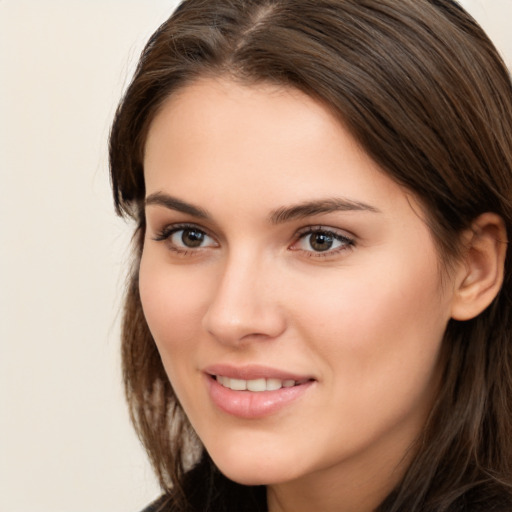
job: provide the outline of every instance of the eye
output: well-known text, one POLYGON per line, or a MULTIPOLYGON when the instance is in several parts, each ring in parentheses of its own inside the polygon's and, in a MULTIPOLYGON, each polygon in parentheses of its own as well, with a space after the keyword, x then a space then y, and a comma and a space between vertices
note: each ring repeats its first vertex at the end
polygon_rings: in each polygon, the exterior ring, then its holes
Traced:
POLYGON ((209 237, 203 232, 197 229, 193 228, 188 228, 186 229, 181 229, 173 233, 169 238, 170 241, 177 246, 180 246, 188 248, 195 248, 200 247, 207 241, 209 237))
POLYGON ((217 246, 217 242, 204 231, 195 226, 189 225, 175 225, 164 228, 155 238, 156 241, 166 241, 172 250, 179 252, 183 252, 189 250, 198 249, 217 246))
POLYGON ((311 253, 323 253, 330 254, 347 249, 354 245, 354 240, 342 234, 320 227, 318 228, 309 228, 308 231, 301 233, 299 239, 291 248, 293 250, 299 250, 311 253))

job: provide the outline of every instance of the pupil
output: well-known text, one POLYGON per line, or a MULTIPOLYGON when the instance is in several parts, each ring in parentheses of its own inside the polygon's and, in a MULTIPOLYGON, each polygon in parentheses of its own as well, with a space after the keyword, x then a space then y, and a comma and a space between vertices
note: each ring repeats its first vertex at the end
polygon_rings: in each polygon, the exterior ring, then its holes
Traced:
POLYGON ((196 230, 184 230, 181 238, 184 245, 188 247, 196 247, 200 246, 204 239, 204 233, 196 230))
POLYGON ((317 233, 312 236, 310 244, 311 244, 311 247, 317 251, 325 251, 331 248, 333 244, 333 238, 331 235, 323 233, 317 233))

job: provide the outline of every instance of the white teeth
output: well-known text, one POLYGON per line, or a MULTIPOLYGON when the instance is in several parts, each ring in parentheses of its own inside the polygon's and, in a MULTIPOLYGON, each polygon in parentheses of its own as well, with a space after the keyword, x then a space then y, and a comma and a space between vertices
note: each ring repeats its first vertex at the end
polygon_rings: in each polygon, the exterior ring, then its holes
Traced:
POLYGON ((271 378, 266 379, 264 378, 249 380, 231 378, 219 375, 215 378, 222 386, 237 391, 243 391, 247 390, 252 392, 275 391, 280 389, 283 387, 291 387, 296 385, 296 381, 292 380, 285 380, 283 381, 279 379, 271 378))
POLYGON ((284 386, 281 380, 277 379, 269 378, 270 379, 266 379, 266 389, 269 391, 277 390, 284 386))
POLYGON ((242 391, 247 389, 247 381, 241 379, 237 379, 231 378, 233 379, 229 379, 230 382, 228 386, 230 389, 235 390, 242 391))
POLYGON ((262 378, 260 379, 248 380, 247 383, 247 388, 250 392, 251 391, 257 392, 266 391, 266 379, 262 378))

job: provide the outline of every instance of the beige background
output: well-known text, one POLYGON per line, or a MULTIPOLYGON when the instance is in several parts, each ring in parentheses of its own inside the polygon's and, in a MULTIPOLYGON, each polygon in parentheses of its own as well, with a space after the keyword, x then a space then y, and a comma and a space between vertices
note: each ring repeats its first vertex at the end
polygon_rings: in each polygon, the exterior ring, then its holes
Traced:
MULTIPOLYGON (((0 511, 6 512, 136 512, 159 492, 128 421, 121 390, 118 355, 118 316, 130 227, 114 216, 110 198, 106 159, 106 140, 113 111, 146 38, 168 15, 176 3, 172 0, 0 0, 0 511)), ((468 0, 464 3, 479 19, 512 65, 512 36, 509 29, 512 18, 512 0, 468 0)))

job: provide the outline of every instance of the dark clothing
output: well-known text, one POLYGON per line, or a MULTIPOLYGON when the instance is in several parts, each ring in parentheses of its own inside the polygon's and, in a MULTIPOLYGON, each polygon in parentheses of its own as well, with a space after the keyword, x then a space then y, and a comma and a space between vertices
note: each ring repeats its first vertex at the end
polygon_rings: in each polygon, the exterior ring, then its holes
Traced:
POLYGON ((141 512, 164 512, 165 508, 161 508, 165 506, 166 498, 168 497, 164 495, 152 503, 146 508, 141 512))
MULTIPOLYGON (((468 504, 468 497, 464 498, 465 504, 460 503, 460 505, 456 507, 457 512, 512 512, 512 502, 507 506, 502 500, 498 500, 493 504, 485 503, 477 499, 474 503, 468 504)), ((141 512, 173 512, 172 505, 169 504, 169 496, 164 495, 158 499, 141 512)), ((213 508, 209 508, 207 512, 218 512, 213 508)), ((234 510, 230 510, 230 512, 239 512, 234 510)), ((266 512, 263 508, 261 512, 266 512)))

